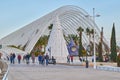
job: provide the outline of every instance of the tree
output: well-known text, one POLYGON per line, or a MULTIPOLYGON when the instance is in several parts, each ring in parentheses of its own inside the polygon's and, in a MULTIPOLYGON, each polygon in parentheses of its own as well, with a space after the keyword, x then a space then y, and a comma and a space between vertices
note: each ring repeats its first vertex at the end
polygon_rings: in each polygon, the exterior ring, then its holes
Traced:
POLYGON ((48 26, 48 30, 50 30, 50 33, 53 27, 53 24, 51 24, 48 26))
POLYGON ((50 24, 48 27, 49 30, 51 30, 53 26, 53 24, 50 24))
POLYGON ((98 53, 99 53, 98 55, 98 59, 101 63, 103 60, 102 54, 102 50, 103 38, 103 28, 102 26, 101 32, 101 36, 100 41, 98 47, 98 53))
POLYGON ((111 48, 111 56, 110 54, 111 60, 112 62, 116 62, 117 55, 116 46, 116 41, 115 28, 115 24, 113 22, 113 26, 112 31, 110 44, 111 48))
POLYGON ((89 37, 90 35, 90 30, 87 26, 86 31, 86 33, 89 37))
POLYGON ((80 26, 77 30, 79 34, 80 39, 79 40, 79 51, 78 49, 79 53, 78 51, 79 55, 78 54, 79 57, 82 56, 82 48, 83 50, 82 45, 82 32, 85 30, 81 27, 80 26))
MULTIPOLYGON (((86 28, 86 35, 88 35, 89 39, 89 43, 90 43, 90 38, 91 32, 89 28, 86 28)), ((90 44, 89 44, 89 45, 90 45, 90 44)))
POLYGON ((70 37, 72 37, 73 41, 74 39, 75 45, 78 45, 78 41, 79 37, 77 35, 71 34, 70 37))
POLYGON ((48 36, 46 35, 43 36, 42 35, 35 45, 32 51, 34 54, 35 52, 36 57, 39 53, 43 53, 42 54, 45 52, 42 52, 42 47, 43 45, 46 46, 48 42, 48 36))
POLYGON ((101 63, 103 61, 102 54, 102 44, 103 43, 99 42, 98 49, 98 59, 101 63))
POLYGON ((90 55, 93 55, 93 46, 94 48, 93 42, 91 42, 94 41, 94 29, 86 28, 86 35, 88 35, 89 39, 90 52, 90 55), (93 39, 92 41, 91 40, 91 36, 93 39))
POLYGON ((92 29, 86 28, 86 35, 88 36, 89 40, 89 44, 88 44, 90 47, 90 51, 89 52, 91 56, 92 54, 90 53, 92 53, 91 49, 92 51, 91 47, 92 48, 90 43, 91 41, 91 39, 92 29))

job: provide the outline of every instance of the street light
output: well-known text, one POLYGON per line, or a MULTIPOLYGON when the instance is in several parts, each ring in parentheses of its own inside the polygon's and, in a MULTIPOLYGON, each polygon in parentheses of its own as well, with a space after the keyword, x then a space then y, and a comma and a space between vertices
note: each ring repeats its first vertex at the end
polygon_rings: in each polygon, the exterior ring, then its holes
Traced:
POLYGON ((95 42, 95 17, 100 17, 100 15, 96 14, 95 13, 95 8, 93 8, 93 16, 86 15, 85 17, 92 17, 93 19, 93 31, 94 29, 93 37, 93 41, 94 45, 93 43, 94 47, 94 64, 93 68, 96 69, 96 55, 95 42))
POLYGON ((96 15, 95 12, 95 8, 93 8, 93 23, 94 27, 93 25, 94 32, 93 36, 94 35, 93 39, 94 37, 94 42, 93 40, 94 44, 94 64, 93 68, 96 69, 96 55, 95 42, 95 17, 100 17, 100 15, 96 15))

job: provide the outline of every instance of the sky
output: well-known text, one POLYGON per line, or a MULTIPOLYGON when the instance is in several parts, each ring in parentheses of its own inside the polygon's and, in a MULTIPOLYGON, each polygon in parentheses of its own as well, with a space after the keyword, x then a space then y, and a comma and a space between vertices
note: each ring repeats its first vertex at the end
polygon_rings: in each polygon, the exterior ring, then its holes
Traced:
POLYGON ((93 8, 95 8, 95 14, 99 14, 101 16, 95 18, 95 21, 99 28, 103 27, 104 35, 107 40, 110 40, 112 28, 113 27, 113 23, 115 23, 116 37, 116 41, 117 39, 118 44, 120 44, 120 34, 119 36, 120 30, 119 28, 120 24, 120 9, 119 11, 120 5, 120 0, 0 0, 0 39, 15 31, 24 26, 49 13, 60 7, 67 5, 72 5, 77 6, 83 9, 91 15, 93 14, 93 8))

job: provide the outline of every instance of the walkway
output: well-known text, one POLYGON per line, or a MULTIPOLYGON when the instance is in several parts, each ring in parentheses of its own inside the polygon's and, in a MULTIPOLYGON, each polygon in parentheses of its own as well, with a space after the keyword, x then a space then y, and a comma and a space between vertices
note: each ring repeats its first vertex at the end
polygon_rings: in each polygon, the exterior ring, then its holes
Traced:
POLYGON ((85 67, 81 66, 74 66, 62 65, 56 64, 58 65, 53 65, 51 64, 47 66, 40 65, 36 63, 37 64, 31 64, 27 65, 23 63, 21 64, 17 64, 18 63, 14 64, 10 64, 9 66, 10 72, 9 70, 8 80, 120 80, 120 73, 116 72, 112 72, 106 71, 95 70, 92 68, 88 68, 86 69, 85 67))

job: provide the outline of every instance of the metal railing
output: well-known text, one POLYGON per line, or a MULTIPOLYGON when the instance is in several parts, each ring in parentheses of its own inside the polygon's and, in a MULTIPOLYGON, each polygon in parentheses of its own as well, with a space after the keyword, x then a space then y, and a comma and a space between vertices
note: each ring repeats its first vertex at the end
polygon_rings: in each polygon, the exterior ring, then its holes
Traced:
POLYGON ((9 66, 8 68, 2 79, 3 80, 8 80, 8 78, 9 66))
POLYGON ((6 62, 2 60, 0 60, 0 71, 1 69, 0 76, 0 80, 8 80, 8 76, 9 68, 7 62, 6 62))

